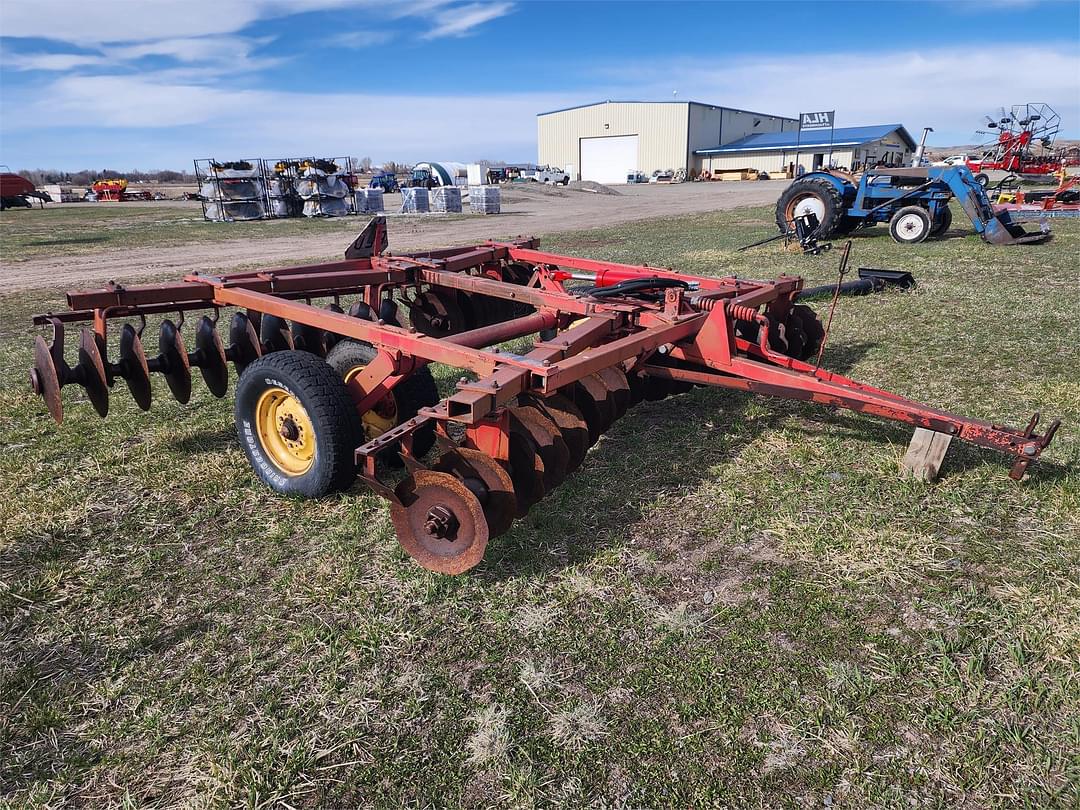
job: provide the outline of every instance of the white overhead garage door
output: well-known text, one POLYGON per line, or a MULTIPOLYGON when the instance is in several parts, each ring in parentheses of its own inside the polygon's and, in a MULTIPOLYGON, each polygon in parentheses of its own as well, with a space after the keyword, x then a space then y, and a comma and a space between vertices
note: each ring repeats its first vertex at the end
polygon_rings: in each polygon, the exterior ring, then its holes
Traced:
POLYGON ((624 136, 582 138, 580 142, 581 154, 581 179, 607 184, 616 183, 625 183, 628 173, 638 170, 638 135, 624 136))

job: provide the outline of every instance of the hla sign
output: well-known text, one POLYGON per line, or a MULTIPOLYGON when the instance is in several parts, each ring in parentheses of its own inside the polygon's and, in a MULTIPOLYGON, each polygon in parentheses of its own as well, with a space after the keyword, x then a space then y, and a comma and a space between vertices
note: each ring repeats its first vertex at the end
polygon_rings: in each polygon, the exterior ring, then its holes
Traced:
POLYGON ((834 115, 835 111, 822 111, 814 112, 800 113, 800 129, 809 129, 832 128, 834 115))

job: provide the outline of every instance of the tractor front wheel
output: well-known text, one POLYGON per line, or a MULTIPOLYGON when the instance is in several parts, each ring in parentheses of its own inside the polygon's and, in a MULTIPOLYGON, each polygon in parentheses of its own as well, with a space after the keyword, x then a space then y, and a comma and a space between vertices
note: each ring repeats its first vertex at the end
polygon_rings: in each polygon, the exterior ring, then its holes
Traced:
POLYGON ((337 490, 348 489, 355 477, 354 450, 361 443, 354 407, 343 380, 324 360, 310 353, 296 350, 286 350, 265 355, 247 366, 238 383, 235 404, 235 418, 239 440, 257 476, 279 494, 316 498, 337 490))
POLYGON ((974 178, 977 183, 985 189, 989 184, 989 178, 987 174, 980 172, 975 175, 974 178))
POLYGON ((792 223, 795 218, 811 213, 817 218, 819 225, 813 232, 813 236, 818 239, 827 239, 840 232, 845 216, 844 200, 841 194, 831 182, 825 180, 803 179, 794 182, 784 191, 777 202, 775 214, 776 223, 782 234, 795 229, 792 223))
POLYGON ((932 226, 930 214, 927 210, 919 206, 905 206, 895 212, 890 221, 890 234, 895 241, 902 244, 915 244, 923 241, 929 236, 932 226))

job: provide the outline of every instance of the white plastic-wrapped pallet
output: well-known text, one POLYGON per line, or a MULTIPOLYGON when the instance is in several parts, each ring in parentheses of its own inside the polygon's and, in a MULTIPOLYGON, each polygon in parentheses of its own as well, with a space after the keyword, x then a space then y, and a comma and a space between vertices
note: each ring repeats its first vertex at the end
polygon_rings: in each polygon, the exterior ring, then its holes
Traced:
POLYGON ((432 189, 430 193, 430 207, 432 212, 450 213, 455 212, 460 213, 462 210, 461 189, 458 187, 453 187, 443 186, 432 189))
POLYGON ((492 185, 469 186, 469 198, 470 208, 473 213, 492 214, 497 214, 501 212, 501 202, 500 187, 492 185))
POLYGON ((427 188, 401 188, 402 200, 401 213, 427 213, 430 209, 429 193, 427 188))
POLYGON ((355 209, 357 213, 378 213, 384 211, 384 190, 378 187, 358 189, 355 192, 355 209))

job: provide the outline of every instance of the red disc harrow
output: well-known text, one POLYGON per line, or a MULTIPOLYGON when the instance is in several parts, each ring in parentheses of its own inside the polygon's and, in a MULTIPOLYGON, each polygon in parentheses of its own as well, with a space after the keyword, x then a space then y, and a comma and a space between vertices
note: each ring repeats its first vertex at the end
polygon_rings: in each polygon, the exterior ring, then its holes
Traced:
POLYGON ((178 282, 69 292, 69 311, 34 316, 34 324, 53 326, 53 341, 36 338, 31 384, 58 423, 63 417, 62 386, 82 385, 98 414, 107 415, 111 390, 121 378, 141 409, 151 406, 150 374, 162 374, 173 397, 187 403, 195 368, 216 397, 227 394, 229 362, 235 365, 237 434, 257 476, 279 493, 315 497, 351 486, 357 475, 389 501, 393 523, 403 548, 427 569, 456 575, 480 563, 488 542, 503 533, 584 462, 590 446, 632 406, 707 385, 820 403, 904 423, 1005 453, 1013 459, 1010 475, 1017 480, 1051 442, 1059 422, 1037 435, 1038 413, 1023 431, 955 415, 852 380, 814 365, 826 333, 812 309, 794 303, 803 279, 784 275, 770 281, 692 276, 665 269, 562 256, 541 251, 532 239, 398 255, 388 254, 384 220, 376 218, 349 248, 344 261, 216 276, 190 274, 178 282), (440 400, 428 367, 431 362, 462 370, 455 392, 440 400), (65 362, 62 342, 66 323, 83 323, 76 365, 65 362), (146 316, 165 315, 153 357, 145 349, 146 316), (115 361, 107 356, 108 326, 123 318, 115 361), (198 320, 190 347, 182 337, 187 312, 210 311, 198 320), (236 307, 228 321, 228 346, 218 334, 219 310, 236 307), (404 465, 406 475, 395 487, 386 482, 385 468, 404 465), (500 345, 533 336, 530 350, 518 354, 500 345))

